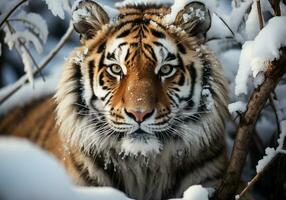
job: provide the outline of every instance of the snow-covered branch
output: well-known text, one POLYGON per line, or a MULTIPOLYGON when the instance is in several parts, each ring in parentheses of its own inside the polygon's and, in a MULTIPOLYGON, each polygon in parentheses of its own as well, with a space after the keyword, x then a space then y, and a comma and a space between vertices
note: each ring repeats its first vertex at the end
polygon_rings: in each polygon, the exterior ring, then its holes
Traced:
POLYGON ((5 22, 9 17, 11 15, 12 15, 15 10, 17 10, 17 8, 29 0, 18 0, 13 7, 10 8, 6 13, 2 14, 2 16, 0 20, 0 28, 2 27, 5 22))
MULTIPOLYGON (((55 47, 43 60, 40 64, 38 69, 36 69, 33 71, 33 75, 35 75, 39 73, 54 57, 67 41, 71 35, 73 31, 73 26, 71 22, 68 29, 66 32, 59 42, 55 47)), ((18 81, 11 86, 10 85, 10 90, 9 90, 2 96, 0 96, 0 105, 4 102, 12 95, 17 91, 24 85, 28 82, 29 78, 27 74, 23 76, 18 80, 18 81)))
POLYGON ((286 49, 281 49, 281 54, 280 58, 271 62, 268 66, 265 75, 264 82, 254 90, 252 94, 248 103, 246 112, 241 116, 232 153, 230 161, 227 172, 219 189, 216 195, 216 199, 222 200, 225 199, 231 199, 234 195, 238 187, 240 180, 240 176, 244 165, 250 142, 252 136, 254 131, 255 124, 260 113, 269 97, 271 93, 275 88, 281 78, 286 71, 286 49))

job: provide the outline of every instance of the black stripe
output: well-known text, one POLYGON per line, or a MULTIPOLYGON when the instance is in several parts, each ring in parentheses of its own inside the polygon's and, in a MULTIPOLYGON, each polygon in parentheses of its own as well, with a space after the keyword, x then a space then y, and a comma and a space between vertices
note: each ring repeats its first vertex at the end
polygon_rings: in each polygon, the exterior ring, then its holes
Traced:
POLYGON ((131 20, 129 20, 125 21, 114 28, 115 30, 115 32, 122 29, 122 27, 130 24, 133 25, 137 25, 143 22, 144 21, 140 18, 136 18, 138 19, 133 20, 135 19, 131 20))
POLYGON ((157 46, 164 46, 162 43, 155 41, 152 43, 157 46))
POLYGON ((191 98, 193 95, 194 89, 195 83, 196 85, 196 80, 197 76, 196 69, 195 70, 194 66, 192 62, 191 64, 187 65, 187 68, 189 68, 191 77, 191 85, 192 83, 191 90, 191 98))
POLYGON ((177 46, 178 50, 183 54, 186 54, 186 50, 184 46, 180 43, 178 43, 177 46))
POLYGON ((116 60, 115 55, 115 51, 111 53, 108 52, 106 57, 108 58, 106 59, 112 60, 116 60))
POLYGON ((99 86, 103 86, 104 84, 104 79, 103 81, 104 75, 102 71, 99 75, 98 80, 99 86))
POLYGON ((100 44, 97 50, 97 53, 101 53, 105 50, 106 42, 102 42, 104 43, 100 44))
POLYGON ((130 33, 130 29, 128 29, 119 34, 116 38, 122 38, 128 36, 130 33))
POLYGON ((120 44, 117 46, 120 48, 123 46, 127 45, 129 43, 126 42, 124 42, 120 44))
MULTIPOLYGON (((81 80, 82 80, 83 76, 81 72, 80 65, 73 63, 74 74, 70 77, 70 81, 76 81, 75 88, 68 93, 74 93, 77 98, 76 102, 77 104, 75 105, 77 112, 84 112, 88 111, 88 109, 84 99, 83 98, 83 88, 84 88, 82 84, 83 84, 81 80)), ((82 115, 78 115, 79 117, 82 115)))
POLYGON ((127 51, 124 61, 127 61, 129 56, 130 56, 130 49, 128 47, 127 51))
POLYGON ((98 69, 99 70, 107 65, 104 64, 104 57, 105 59, 104 54, 106 53, 103 53, 100 58, 99 62, 98 69))
POLYGON ((155 37, 160 38, 166 38, 166 35, 162 32, 158 31, 154 29, 151 29, 151 32, 155 37))
POLYGON ((175 58, 177 57, 173 54, 169 52, 168 52, 167 56, 165 60, 165 61, 169 61, 177 59, 175 58))
MULTIPOLYGON (((145 56, 145 58, 146 56, 148 60, 149 59, 154 65, 155 63, 155 62, 152 57, 150 57, 144 50, 143 53, 145 56)), ((135 56, 134 55, 134 57, 135 57, 135 56)))
POLYGON ((175 105, 176 107, 180 107, 179 106, 174 99, 171 94, 167 94, 167 95, 172 101, 175 105))
MULTIPOLYGON (((203 68, 202 79, 202 89, 208 89, 210 91, 210 95, 214 95, 214 92, 209 82, 210 77, 211 79, 212 74, 211 65, 210 61, 205 58, 207 56, 203 55, 201 59, 202 59, 203 68)), ((200 104, 200 108, 199 106, 198 111, 206 111, 207 109, 207 108, 205 104, 206 100, 208 97, 209 96, 201 95, 200 104)))
POLYGON ((93 84, 94 80, 94 69, 95 67, 94 60, 90 60, 92 61, 89 61, 88 65, 89 73, 90 85, 92 93, 92 96, 94 96, 93 84))
POLYGON ((128 12, 130 13, 126 12, 123 14, 119 14, 118 17, 120 19, 122 19, 126 17, 126 16, 135 15, 140 16, 140 12, 139 11, 137 12, 128 12))
POLYGON ((180 77, 178 83, 176 83, 180 86, 183 86, 185 83, 185 74, 180 73, 180 77))
POLYGON ((107 94, 103 97, 100 99, 103 101, 105 101, 107 97, 110 93, 111 92, 107 92, 107 94))
MULTIPOLYGON (((112 98, 112 95, 110 95, 110 97, 106 100, 107 99, 103 99, 106 101, 105 106, 107 106, 110 102, 112 98)), ((109 90, 108 94, 111 93, 109 90)), ((105 96, 108 97, 108 95, 105 96)))
POLYGON ((144 47, 151 55, 153 59, 151 60, 157 61, 157 59, 154 51, 151 45, 144 43, 144 47))

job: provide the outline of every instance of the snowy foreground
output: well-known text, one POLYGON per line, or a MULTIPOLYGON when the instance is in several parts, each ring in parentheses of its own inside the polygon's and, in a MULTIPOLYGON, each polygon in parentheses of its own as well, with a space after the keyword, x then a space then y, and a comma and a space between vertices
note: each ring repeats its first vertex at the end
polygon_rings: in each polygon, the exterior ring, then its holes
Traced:
MULTIPOLYGON (((0 137, 0 194, 1 200, 81 200, 130 200, 126 195, 116 189, 105 187, 80 187, 73 185, 64 168, 55 158, 28 141, 23 139, 0 137)), ((206 189, 199 185, 195 185, 185 191, 183 200, 208 200, 208 194, 214 191, 210 189, 206 189)))

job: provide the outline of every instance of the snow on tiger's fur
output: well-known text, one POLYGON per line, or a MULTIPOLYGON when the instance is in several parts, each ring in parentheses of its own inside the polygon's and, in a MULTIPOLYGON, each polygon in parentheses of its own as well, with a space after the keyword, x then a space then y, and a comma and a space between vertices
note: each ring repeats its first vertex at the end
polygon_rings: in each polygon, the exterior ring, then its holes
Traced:
POLYGON ((139 200, 163 199, 181 197, 184 191, 191 185, 200 184, 207 187, 216 187, 224 173, 226 163, 224 137, 224 125, 223 120, 226 115, 226 102, 227 98, 226 85, 221 67, 212 54, 203 45, 204 36, 210 25, 210 14, 203 4, 196 2, 187 4, 177 15, 174 22, 166 24, 164 18, 170 11, 169 6, 149 5, 131 5, 119 8, 119 15, 111 20, 105 10, 95 2, 90 0, 83 0, 74 7, 73 16, 75 30, 80 33, 82 46, 73 51, 65 65, 54 99, 49 97, 33 102, 25 107, 16 109, 0 121, 1 132, 29 138, 54 154, 64 163, 74 182, 81 185, 112 186, 126 193, 129 197, 139 200), (192 13, 200 13, 199 17, 192 13))

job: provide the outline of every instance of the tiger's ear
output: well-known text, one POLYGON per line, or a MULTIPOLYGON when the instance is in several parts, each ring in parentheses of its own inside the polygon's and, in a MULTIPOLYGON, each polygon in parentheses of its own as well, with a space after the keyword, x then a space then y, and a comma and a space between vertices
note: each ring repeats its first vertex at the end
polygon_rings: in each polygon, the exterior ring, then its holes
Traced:
POLYGON ((175 21, 175 25, 182 28, 184 30, 191 36, 205 37, 206 32, 208 31, 211 25, 211 16, 209 11, 203 3, 199 2, 192 2, 188 4, 177 14, 175 21))
POLYGON ((97 31, 101 30, 102 26, 108 23, 109 23, 109 17, 105 10, 97 3, 92 0, 82 0, 75 6, 74 7, 72 13, 72 17, 74 28, 77 32, 81 34, 81 39, 85 39, 84 40, 92 38, 96 33, 97 31))

